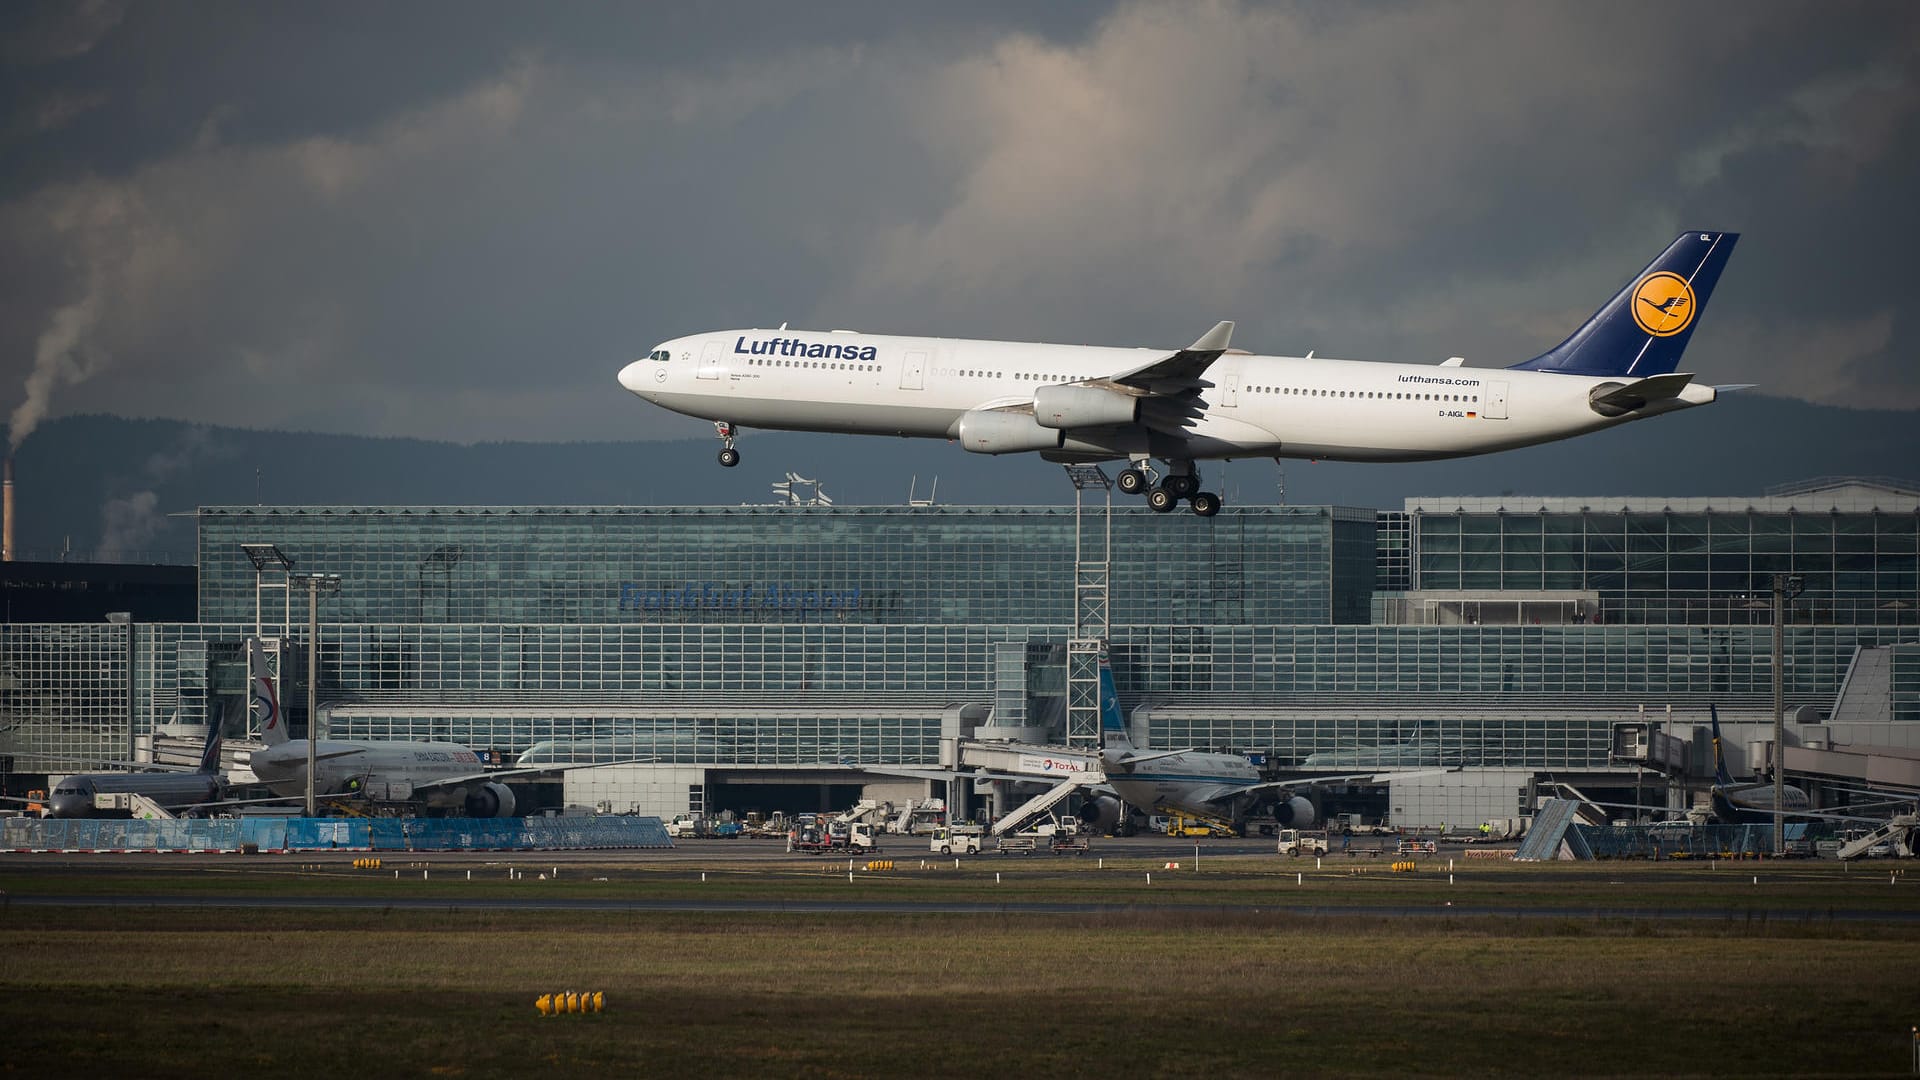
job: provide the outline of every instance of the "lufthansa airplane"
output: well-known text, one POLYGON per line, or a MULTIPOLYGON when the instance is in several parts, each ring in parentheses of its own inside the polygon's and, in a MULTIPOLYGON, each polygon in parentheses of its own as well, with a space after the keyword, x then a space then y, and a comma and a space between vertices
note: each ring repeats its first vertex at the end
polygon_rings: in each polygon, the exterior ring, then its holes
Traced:
POLYGON ((733 441, 741 427, 950 439, 973 453, 1035 452, 1056 463, 1128 460, 1116 483, 1163 513, 1184 500, 1202 517, 1219 512, 1220 496, 1202 489, 1196 462, 1209 459, 1284 457, 1350 461, 1419 461, 1470 455, 1544 443, 1716 400, 1716 389, 1677 371, 1679 360, 1738 239, 1734 233, 1684 232, 1561 344, 1533 359, 1502 369, 1467 369, 1456 356, 1436 366, 1255 355, 1228 348, 1234 323, 1221 322, 1187 348, 1172 351, 870 335, 847 331, 725 330, 672 339, 622 369, 618 379, 629 391, 666 409, 713 421, 723 444, 719 463, 731 467, 741 459, 733 441))

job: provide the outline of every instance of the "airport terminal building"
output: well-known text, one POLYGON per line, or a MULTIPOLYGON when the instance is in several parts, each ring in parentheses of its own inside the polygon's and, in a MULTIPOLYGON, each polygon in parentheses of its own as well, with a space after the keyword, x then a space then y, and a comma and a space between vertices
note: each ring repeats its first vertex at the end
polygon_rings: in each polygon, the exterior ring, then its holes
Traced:
POLYGON ((257 566, 242 545, 272 545, 299 570, 340 575, 340 590, 318 600, 318 701, 330 737, 444 739, 518 755, 647 759, 647 764, 569 774, 566 801, 663 815, 696 809, 821 809, 891 783, 865 766, 937 766, 945 739, 1000 734, 1056 741, 1065 730, 1067 641, 1076 635, 1076 574, 1091 512, 1112 535, 1107 632, 1120 696, 1139 744, 1243 750, 1284 774, 1440 763, 1462 771, 1390 795, 1395 822, 1414 824, 1518 813, 1542 776, 1632 784, 1615 729, 1646 714, 1695 744, 1690 770, 1704 767, 1706 706, 1747 725, 1772 722, 1773 577, 1797 578, 1783 633, 1790 747, 1884 746, 1896 759, 1920 754, 1920 490, 1887 481, 1842 480, 1730 498, 1421 498, 1394 512, 1323 506, 1231 507, 1214 518, 1080 507, 454 507, 230 506, 199 511, 198 621, 0 625, 0 753, 12 773, 63 773, 137 752, 153 732, 214 721, 244 726, 244 639, 255 633, 280 641, 284 704, 297 733, 305 721, 308 592, 276 565, 257 566), (1831 714, 1862 648, 1885 658, 1878 702, 1841 731, 1831 714))

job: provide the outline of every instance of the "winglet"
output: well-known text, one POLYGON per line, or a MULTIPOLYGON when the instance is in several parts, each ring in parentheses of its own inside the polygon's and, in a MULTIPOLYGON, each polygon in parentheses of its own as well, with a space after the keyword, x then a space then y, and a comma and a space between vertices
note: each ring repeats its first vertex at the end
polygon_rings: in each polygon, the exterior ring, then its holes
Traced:
POLYGON ((1218 323, 1185 351, 1191 352, 1224 352, 1228 347, 1236 323, 1223 320, 1218 323))

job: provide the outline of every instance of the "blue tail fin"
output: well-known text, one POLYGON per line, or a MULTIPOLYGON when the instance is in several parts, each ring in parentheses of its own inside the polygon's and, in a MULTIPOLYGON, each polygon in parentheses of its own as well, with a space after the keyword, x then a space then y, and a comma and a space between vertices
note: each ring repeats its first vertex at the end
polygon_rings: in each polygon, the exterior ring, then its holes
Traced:
POLYGON ((1513 368, 1589 376, 1631 376, 1637 378, 1673 373, 1739 237, 1737 233, 1685 232, 1576 331, 1555 348, 1513 368))
POLYGON ((1103 748, 1124 750, 1131 749, 1131 743, 1119 705, 1110 660, 1103 652, 1099 662, 1099 699, 1103 748))
POLYGON ((1724 787, 1733 783, 1725 764, 1722 747, 1722 739, 1717 716, 1717 708, 1710 705, 1710 712, 1716 784, 1724 787))
POLYGON ((202 773, 219 772, 220 756, 223 740, 223 718, 216 717, 209 722, 207 735, 198 769, 202 773))

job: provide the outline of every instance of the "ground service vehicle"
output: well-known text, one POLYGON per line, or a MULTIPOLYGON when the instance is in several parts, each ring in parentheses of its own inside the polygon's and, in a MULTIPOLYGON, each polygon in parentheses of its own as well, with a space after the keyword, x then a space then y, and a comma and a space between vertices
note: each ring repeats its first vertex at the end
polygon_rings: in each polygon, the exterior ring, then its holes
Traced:
POLYGON ((816 821, 797 823, 789 833, 788 851, 816 854, 839 853, 872 853, 878 851, 876 826, 866 822, 816 821))
POLYGON ((930 850, 942 854, 976 854, 980 852, 985 829, 976 825, 941 826, 931 834, 930 850))
POLYGON ((1077 832, 1056 832, 1051 842, 1051 849, 1054 854, 1083 854, 1091 849, 1091 839, 1089 835, 1077 832))
POLYGON ((1294 829, 1283 829, 1278 833, 1277 850, 1279 854, 1298 857, 1304 854, 1319 856, 1325 856, 1329 850, 1328 842, 1324 833, 1303 831, 1294 829))
POLYGON ((676 839, 693 837, 701 834, 702 816, 696 813, 683 813, 674 816, 665 826, 668 837, 676 839))
POLYGON ((1171 837, 1233 837, 1237 835, 1231 827, 1223 822, 1174 814, 1168 818, 1167 835, 1171 837))

